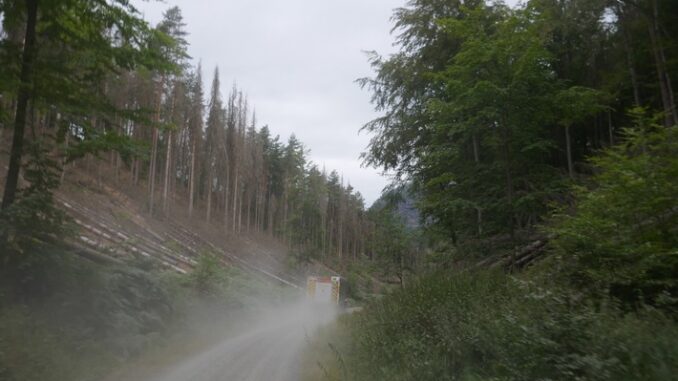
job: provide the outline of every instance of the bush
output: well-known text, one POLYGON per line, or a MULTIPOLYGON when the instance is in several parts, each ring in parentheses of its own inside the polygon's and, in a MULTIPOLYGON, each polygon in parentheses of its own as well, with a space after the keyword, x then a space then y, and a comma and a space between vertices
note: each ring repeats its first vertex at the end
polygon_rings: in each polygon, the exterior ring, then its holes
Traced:
MULTIPOLYGON (((18 302, 4 286, 0 288, 0 380, 73 380, 100 379, 111 368, 137 355, 158 341, 159 337, 175 319, 174 303, 158 278, 158 274, 121 266, 111 266, 103 267, 78 258, 67 252, 60 252, 48 280, 42 278, 41 282, 50 288, 39 296, 18 302)), ((41 254, 56 256, 57 246, 41 254)))
POLYGON ((221 292, 227 287, 228 279, 224 269, 216 256, 207 253, 200 256, 196 268, 190 273, 191 287, 196 291, 203 296, 209 296, 217 294, 221 292))
POLYGON ((44 258, 57 258, 47 279, 41 279, 41 283, 50 286, 39 298, 17 299, 9 286, 0 284, 0 380, 16 381, 99 380, 112 370, 152 349, 157 351, 161 346, 199 344, 203 337, 219 338, 227 327, 233 326, 238 315, 244 315, 262 306, 267 308, 286 297, 279 287, 222 265, 216 257, 207 254, 202 256, 196 269, 188 275, 165 271, 157 263, 139 259, 126 265, 99 265, 81 258, 52 246, 46 248, 44 258))
POLYGON ((646 309, 638 313, 623 315, 612 305, 595 308, 582 302, 573 294, 543 289, 533 284, 495 273, 444 275, 433 276, 420 281, 375 303, 349 322, 353 333, 353 344, 346 356, 348 367, 355 380, 532 380, 539 379, 562 380, 668 380, 678 373, 678 330, 674 322, 656 310, 646 309))

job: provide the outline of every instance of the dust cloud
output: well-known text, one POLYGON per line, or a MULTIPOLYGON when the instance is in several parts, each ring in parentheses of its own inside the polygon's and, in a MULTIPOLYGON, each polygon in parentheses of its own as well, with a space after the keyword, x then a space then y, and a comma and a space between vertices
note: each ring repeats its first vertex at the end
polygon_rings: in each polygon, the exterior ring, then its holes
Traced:
POLYGON ((237 333, 202 352, 191 355, 152 376, 146 376, 142 379, 128 378, 120 381, 281 381, 297 381, 299 377, 300 355, 309 338, 316 329, 331 322, 337 315, 337 309, 326 305, 311 303, 305 300, 298 301, 266 310, 261 310, 254 316, 243 317, 247 322, 239 322, 243 328, 237 333))

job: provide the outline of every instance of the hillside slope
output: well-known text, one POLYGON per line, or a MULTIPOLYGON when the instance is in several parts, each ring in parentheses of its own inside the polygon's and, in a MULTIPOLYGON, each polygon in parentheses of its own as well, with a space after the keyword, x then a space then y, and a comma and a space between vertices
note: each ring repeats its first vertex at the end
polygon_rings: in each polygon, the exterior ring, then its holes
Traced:
MULTIPOLYGON (((133 186, 131 179, 114 175, 115 169, 103 163, 95 163, 95 168, 90 172, 92 159, 68 168, 62 184, 55 193, 55 200, 72 219, 75 234, 67 240, 79 254, 98 261, 125 261, 129 259, 142 257, 149 258, 179 273, 186 273, 196 266, 199 255, 209 253, 217 255, 225 264, 236 267, 260 279, 292 287, 302 286, 305 278, 288 263, 288 251, 285 245, 265 234, 251 232, 231 233, 206 222, 204 210, 197 209, 190 220, 185 212, 187 208, 180 197, 175 197, 171 202, 173 210, 166 216, 148 214, 145 199, 144 185, 133 186)), ((1 168, 6 169, 6 165, 3 161, 1 168)))

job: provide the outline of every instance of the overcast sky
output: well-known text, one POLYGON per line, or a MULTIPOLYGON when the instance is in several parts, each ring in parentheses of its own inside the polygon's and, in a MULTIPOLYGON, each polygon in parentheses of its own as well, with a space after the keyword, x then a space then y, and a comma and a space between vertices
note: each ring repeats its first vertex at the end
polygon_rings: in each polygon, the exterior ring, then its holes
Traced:
POLYGON ((360 89, 354 80, 373 74, 363 51, 374 50, 383 55, 393 52, 390 17, 393 9, 405 5, 405 0, 175 0, 144 2, 135 0, 135 4, 154 25, 159 21, 164 10, 175 5, 180 7, 187 25, 189 52, 195 62, 202 60, 205 83, 210 84, 215 65, 219 65, 223 93, 229 91, 232 82, 248 94, 250 102, 256 109, 259 127, 267 123, 274 134, 279 134, 284 141, 293 133, 310 149, 310 159, 329 171, 335 169, 364 196, 368 207, 377 198, 389 179, 381 176, 378 169, 361 167, 360 153, 364 151, 369 141, 369 136, 359 132, 360 127, 375 117, 369 93, 360 89))

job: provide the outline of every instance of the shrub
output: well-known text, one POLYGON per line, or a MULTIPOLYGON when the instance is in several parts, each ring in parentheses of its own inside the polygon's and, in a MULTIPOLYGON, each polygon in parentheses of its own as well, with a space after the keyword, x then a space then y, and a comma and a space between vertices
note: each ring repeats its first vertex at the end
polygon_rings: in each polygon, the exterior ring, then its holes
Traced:
POLYGON ((191 284, 194 290, 203 296, 207 296, 217 294, 222 291, 227 285, 227 279, 225 271, 217 257, 209 253, 205 253, 199 257, 197 266, 190 274, 191 284))

